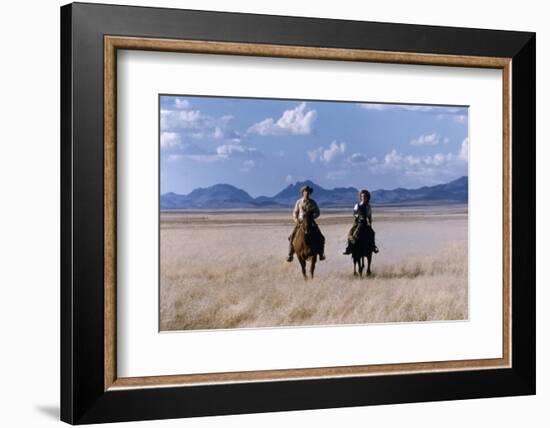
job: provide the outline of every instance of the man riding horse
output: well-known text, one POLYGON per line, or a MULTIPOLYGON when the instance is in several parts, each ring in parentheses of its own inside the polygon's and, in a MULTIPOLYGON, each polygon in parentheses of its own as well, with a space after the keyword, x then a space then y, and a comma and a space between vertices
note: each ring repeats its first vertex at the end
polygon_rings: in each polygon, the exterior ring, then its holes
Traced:
POLYGON ((306 185, 299 190, 303 197, 296 201, 293 213, 293 217, 295 224, 295 226, 289 238, 289 253, 287 259, 288 262, 293 262, 294 248, 293 244, 294 238, 302 223, 306 215, 311 215, 313 230, 317 235, 316 241, 319 243, 319 260, 325 260, 324 250, 325 240, 317 224, 314 220, 319 217, 320 211, 317 203, 309 197, 313 191, 311 187, 306 185))
POLYGON ((374 241, 375 234, 372 228, 372 212, 370 204, 370 193, 366 190, 361 190, 359 194, 359 202, 354 205, 354 215, 355 219, 354 224, 350 230, 348 236, 348 240, 347 247, 343 254, 347 255, 352 253, 352 249, 363 232, 366 228, 370 228, 372 232, 372 250, 375 254, 379 251, 374 241))

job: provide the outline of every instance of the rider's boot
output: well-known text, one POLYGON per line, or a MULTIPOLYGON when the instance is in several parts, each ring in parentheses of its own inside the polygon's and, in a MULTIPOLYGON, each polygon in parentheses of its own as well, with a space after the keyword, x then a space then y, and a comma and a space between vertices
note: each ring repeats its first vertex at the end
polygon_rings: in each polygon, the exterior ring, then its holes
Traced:
POLYGON ((286 261, 288 262, 292 262, 293 260, 294 249, 292 244, 290 244, 289 247, 289 252, 286 261))
POLYGON ((343 255, 347 255, 351 254, 352 250, 351 252, 352 243, 350 242, 348 242, 348 244, 344 252, 343 251, 343 255))

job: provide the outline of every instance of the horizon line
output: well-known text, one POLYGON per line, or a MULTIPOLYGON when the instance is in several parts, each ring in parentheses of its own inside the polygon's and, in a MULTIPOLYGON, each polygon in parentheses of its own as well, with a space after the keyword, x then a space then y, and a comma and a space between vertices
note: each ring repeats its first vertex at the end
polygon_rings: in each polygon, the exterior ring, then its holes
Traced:
MULTIPOLYGON (((293 183, 290 183, 274 195, 272 196, 260 195, 255 197, 251 195, 248 191, 240 187, 227 183, 218 183, 205 187, 196 187, 188 193, 184 194, 169 191, 171 192, 160 193, 160 197, 161 196, 169 194, 173 194, 177 195, 184 196, 188 195, 194 191, 200 189, 207 189, 215 186, 222 185, 226 185, 245 192, 254 199, 261 197, 273 197, 277 194, 291 186, 295 186, 300 183, 304 183, 309 182, 325 190, 332 191, 338 189, 347 189, 352 188, 358 190, 355 186, 341 187, 334 187, 330 189, 322 186, 309 179, 304 180, 300 180, 293 183)), ((422 185, 414 188, 410 187, 396 187, 391 189, 387 189, 381 188, 370 191, 370 193, 384 190, 385 191, 394 191, 399 189, 410 190, 417 190, 424 187, 432 187, 453 182, 458 180, 462 178, 468 178, 468 174, 462 175, 454 179, 436 184, 428 185, 422 185)))

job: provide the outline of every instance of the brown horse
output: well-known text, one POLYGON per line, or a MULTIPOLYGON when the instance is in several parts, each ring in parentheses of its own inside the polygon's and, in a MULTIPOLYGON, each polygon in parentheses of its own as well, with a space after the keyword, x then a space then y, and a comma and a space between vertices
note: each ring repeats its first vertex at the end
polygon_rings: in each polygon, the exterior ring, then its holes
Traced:
POLYGON ((307 260, 310 260, 310 275, 313 280, 317 257, 320 253, 317 240, 321 239, 319 230, 318 230, 311 213, 307 213, 304 217, 300 224, 299 228, 295 235, 293 242, 293 246, 301 268, 304 279, 307 279, 306 266, 307 260))
POLYGON ((374 244, 373 233, 374 233, 371 227, 367 225, 362 225, 356 243, 352 246, 352 250, 351 254, 354 266, 354 276, 362 276, 365 265, 364 257, 367 257, 367 276, 371 276, 371 264, 374 244))

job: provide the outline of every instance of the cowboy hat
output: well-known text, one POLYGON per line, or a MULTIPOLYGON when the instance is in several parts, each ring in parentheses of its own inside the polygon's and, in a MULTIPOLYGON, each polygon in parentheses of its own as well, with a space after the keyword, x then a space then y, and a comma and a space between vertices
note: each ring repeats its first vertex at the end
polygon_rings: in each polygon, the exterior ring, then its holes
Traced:
POLYGON ((308 193, 312 194, 314 189, 308 185, 307 185, 300 187, 300 191, 301 195, 304 191, 308 191, 308 193))

